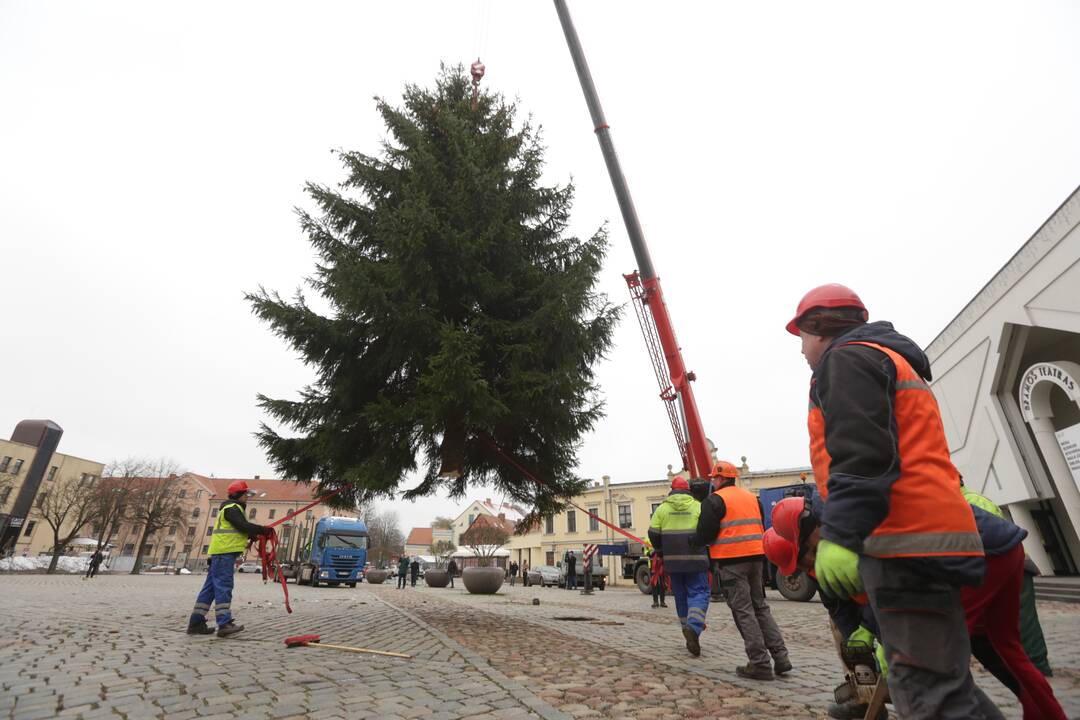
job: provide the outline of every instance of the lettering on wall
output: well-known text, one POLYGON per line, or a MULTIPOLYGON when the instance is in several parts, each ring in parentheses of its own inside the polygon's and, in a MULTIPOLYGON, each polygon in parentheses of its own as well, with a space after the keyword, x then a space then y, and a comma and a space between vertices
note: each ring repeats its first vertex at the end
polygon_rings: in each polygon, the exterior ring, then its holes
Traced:
POLYGON ((1055 433, 1059 445, 1065 458, 1074 481, 1080 490, 1080 422, 1055 433))
POLYGON ((1032 403, 1033 390, 1040 382, 1049 381, 1057 385, 1067 392, 1070 397, 1077 397, 1077 380, 1066 370, 1053 363, 1039 363, 1030 367, 1025 373, 1020 383, 1019 396, 1019 403, 1025 420, 1029 421, 1033 418, 1032 403))

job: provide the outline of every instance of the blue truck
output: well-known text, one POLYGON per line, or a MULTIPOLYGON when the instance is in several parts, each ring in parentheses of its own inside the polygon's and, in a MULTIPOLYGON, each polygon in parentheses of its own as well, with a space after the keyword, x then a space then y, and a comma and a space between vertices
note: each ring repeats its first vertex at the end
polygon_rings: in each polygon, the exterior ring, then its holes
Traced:
MULTIPOLYGON (((798 601, 808 601, 813 598, 818 589, 816 581, 800 570, 789 576, 780 575, 776 566, 767 562, 765 582, 776 589, 787 599, 798 601)), ((816 493, 816 486, 812 481, 802 483, 760 490, 759 498, 764 514, 765 529, 771 527, 772 510, 776 503, 787 497, 813 497, 816 493)))
POLYGON ((298 584, 308 584, 316 587, 321 584, 336 586, 343 584, 353 587, 363 579, 363 573, 367 563, 368 531, 365 524, 360 519, 345 517, 323 517, 318 520, 314 527, 309 544, 301 550, 297 559, 289 563, 282 563, 282 571, 287 578, 295 578, 298 584))

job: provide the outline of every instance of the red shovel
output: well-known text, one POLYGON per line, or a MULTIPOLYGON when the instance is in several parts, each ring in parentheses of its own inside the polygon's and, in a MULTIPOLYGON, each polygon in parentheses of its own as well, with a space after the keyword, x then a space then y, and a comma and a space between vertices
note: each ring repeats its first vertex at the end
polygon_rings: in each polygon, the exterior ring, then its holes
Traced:
POLYGON ((308 634, 285 638, 284 642, 288 648, 307 646, 305 647, 319 647, 357 653, 378 655, 411 659, 411 655, 393 652, 329 644, 324 644, 320 642, 320 635, 316 634, 308 634))

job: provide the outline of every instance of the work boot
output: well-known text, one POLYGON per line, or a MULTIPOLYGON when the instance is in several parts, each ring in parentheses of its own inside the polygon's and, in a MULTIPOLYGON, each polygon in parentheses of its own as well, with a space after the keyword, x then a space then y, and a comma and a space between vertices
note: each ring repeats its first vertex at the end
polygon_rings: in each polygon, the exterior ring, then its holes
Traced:
POLYGON ((656 601, 655 600, 652 604, 652 608, 655 608, 653 609, 660 607, 659 603, 656 601))
POLYGON ((663 602, 661 602, 660 605, 660 607, 665 608, 669 607, 663 602))
POLYGON ((771 681, 775 679, 772 667, 768 665, 753 665, 748 663, 746 666, 740 666, 736 668, 736 674, 741 677, 754 680, 771 681))
POLYGON ((777 675, 782 675, 791 671, 793 667, 789 659, 784 659, 783 661, 774 661, 774 673, 777 675))
POLYGON ((695 657, 700 656, 700 645, 698 635, 689 627, 683 627, 683 634, 686 641, 686 649, 695 657))
MULTIPOLYGON (((863 720, 868 708, 868 704, 861 704, 854 701, 848 701, 843 703, 834 702, 829 704, 827 708, 827 713, 830 718, 835 718, 838 720, 863 720)), ((883 706, 880 710, 875 720, 888 720, 888 709, 883 706)))
POLYGON ((236 623, 230 620, 229 622, 217 628, 217 636, 223 638, 237 633, 243 630, 244 626, 236 623))
POLYGON ((190 624, 187 629, 187 634, 194 635, 203 635, 212 634, 216 631, 205 622, 190 624))

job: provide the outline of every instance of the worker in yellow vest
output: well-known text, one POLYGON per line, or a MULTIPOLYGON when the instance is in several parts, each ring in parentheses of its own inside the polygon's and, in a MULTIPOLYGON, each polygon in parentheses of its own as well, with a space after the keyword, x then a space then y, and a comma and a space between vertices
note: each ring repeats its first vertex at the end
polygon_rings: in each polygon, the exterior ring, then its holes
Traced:
POLYGON ((764 531, 762 509, 756 496, 748 490, 735 486, 739 471, 729 461, 716 462, 710 474, 716 490, 703 501, 697 527, 697 536, 701 542, 708 543, 711 562, 718 566, 721 584, 736 625, 743 639, 749 663, 736 668, 736 673, 742 677, 759 680, 773 680, 775 675, 789 672, 792 667, 784 640, 765 599, 763 581, 764 548, 762 539, 764 531))
POLYGON ((227 637, 244 629, 243 625, 235 623, 231 611, 231 602, 236 560, 246 549, 248 540, 271 533, 269 528, 251 523, 246 519, 246 498, 252 493, 246 481, 238 480, 228 486, 228 500, 222 503, 214 522, 209 552, 210 561, 206 580, 196 599, 187 630, 188 634, 213 634, 215 629, 208 626, 206 619, 212 603, 215 609, 218 637, 227 637))

